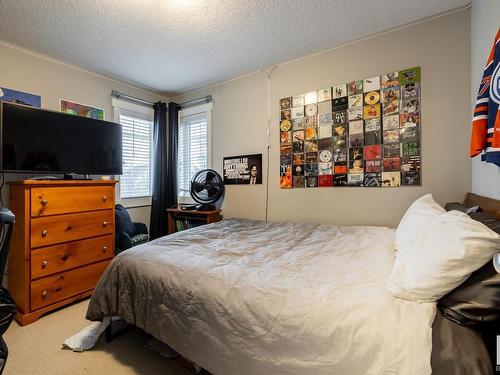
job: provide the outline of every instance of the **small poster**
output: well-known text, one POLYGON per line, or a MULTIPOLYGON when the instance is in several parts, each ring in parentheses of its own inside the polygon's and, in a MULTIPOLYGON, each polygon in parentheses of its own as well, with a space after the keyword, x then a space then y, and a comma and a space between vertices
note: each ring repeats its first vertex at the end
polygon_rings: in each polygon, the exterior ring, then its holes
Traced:
POLYGON ((100 120, 104 120, 104 111, 103 109, 86 105, 60 99, 60 111, 66 113, 100 120))
MULTIPOLYGON (((223 173, 224 183, 227 185, 247 185, 262 184, 262 154, 254 154, 250 155, 246 155, 227 157, 223 157, 223 173)), ((281 178, 281 186, 288 189, 288 180, 281 178)), ((281 177, 286 177, 290 175, 286 173, 281 177)))
POLYGON ((10 89, 4 87, 0 87, 0 100, 19 104, 26 105, 39 108, 41 107, 41 97, 30 93, 27 93, 10 89))

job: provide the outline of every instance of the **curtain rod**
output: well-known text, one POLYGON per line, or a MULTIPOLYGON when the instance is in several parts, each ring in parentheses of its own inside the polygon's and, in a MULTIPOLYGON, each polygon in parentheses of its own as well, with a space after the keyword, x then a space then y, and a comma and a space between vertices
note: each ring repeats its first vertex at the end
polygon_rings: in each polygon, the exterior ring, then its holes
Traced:
POLYGON ((211 95, 207 95, 207 96, 191 100, 181 103, 179 105, 181 108, 185 108, 193 106, 199 104, 209 103, 212 102, 213 99, 211 95))
POLYGON ((112 89, 111 96, 118 98, 122 98, 127 100, 130 101, 142 104, 144 105, 145 104, 149 106, 152 106, 156 103, 147 100, 128 95, 112 89))
MULTIPOLYGON (((147 100, 135 97, 130 95, 124 94, 116 90, 112 90, 111 95, 113 97, 126 99, 126 100, 142 104, 145 104, 152 107, 155 103, 147 100)), ((207 95, 207 96, 187 101, 179 104, 179 107, 184 108, 190 107, 198 104, 209 103, 213 100, 211 95, 207 95)))

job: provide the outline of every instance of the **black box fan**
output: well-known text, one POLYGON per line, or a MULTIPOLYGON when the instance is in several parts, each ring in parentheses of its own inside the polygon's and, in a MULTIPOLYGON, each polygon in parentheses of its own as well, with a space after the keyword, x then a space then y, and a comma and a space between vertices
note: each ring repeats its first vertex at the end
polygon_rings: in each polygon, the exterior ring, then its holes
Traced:
POLYGON ((203 211, 208 211, 216 209, 215 203, 224 196, 224 185, 222 177, 215 171, 211 169, 205 169, 195 173, 191 180, 190 192, 191 196, 199 205, 196 206, 196 210, 203 211))

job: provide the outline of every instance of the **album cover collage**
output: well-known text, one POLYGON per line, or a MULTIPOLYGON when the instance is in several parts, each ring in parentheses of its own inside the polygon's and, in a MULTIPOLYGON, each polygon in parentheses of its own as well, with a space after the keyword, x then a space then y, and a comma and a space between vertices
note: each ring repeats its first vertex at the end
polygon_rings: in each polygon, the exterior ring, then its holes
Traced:
POLYGON ((355 80, 348 83, 280 99, 280 187, 284 189, 297 188, 344 186, 384 187, 396 187, 404 185, 421 185, 420 106, 420 68, 416 67, 361 80, 355 80))

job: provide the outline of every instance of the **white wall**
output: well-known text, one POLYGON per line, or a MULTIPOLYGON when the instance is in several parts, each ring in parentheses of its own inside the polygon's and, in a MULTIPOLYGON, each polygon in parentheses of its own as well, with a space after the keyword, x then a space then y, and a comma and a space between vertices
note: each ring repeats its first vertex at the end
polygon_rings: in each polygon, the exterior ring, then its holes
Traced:
MULTIPOLYGON (((263 169, 267 162, 266 149, 268 141, 266 128, 267 130, 267 82, 263 73, 227 82, 209 89, 205 92, 204 90, 193 93, 185 98, 195 98, 209 94, 214 96, 212 124, 212 168, 222 173, 222 157, 227 156, 261 153, 263 154, 263 169)), ((226 186, 223 208, 225 217, 243 217, 253 219, 264 219, 266 194, 265 176, 263 176, 263 184, 250 186, 240 185, 226 186)), ((185 100, 178 96, 177 104, 185 100)))
MULTIPOLYGON (((460 94, 471 92, 470 72, 478 65, 477 72, 472 75, 476 86, 494 34, 478 40, 485 45, 481 50, 484 56, 471 69, 470 30, 470 10, 465 10, 302 59, 282 64, 272 73, 270 85, 270 102, 267 98, 267 79, 265 73, 256 73, 177 97, 175 101, 180 102, 209 94, 214 96, 213 127, 213 168, 222 171, 222 157, 248 153, 263 153, 263 166, 267 164, 266 149, 270 142, 269 219, 335 223, 340 224, 363 224, 396 225, 404 211, 415 198, 427 192, 433 193, 439 202, 462 200, 465 193, 471 189, 471 165, 468 155, 470 128, 470 96, 460 94), (418 65, 422 67, 422 186, 378 189, 356 188, 308 189, 279 190, 279 159, 278 102, 279 98, 327 86, 418 65), (271 136, 267 136, 267 119, 268 103, 271 109, 271 136)), ((0 43, 0 86, 42 95, 42 107, 58 110, 60 97, 105 108, 107 120, 112 120, 110 91, 114 89, 151 100, 167 100, 147 91, 109 79, 0 43)), ((261 186, 228 186, 223 207, 225 216, 266 219, 266 175, 261 186)), ((493 0, 481 0, 471 8, 474 39, 485 25, 493 23, 500 2, 493 0)), ((134 220, 149 222, 149 207, 131 210, 134 220)), ((496 184, 489 182, 480 184, 481 188, 495 186, 498 197, 498 168, 495 174, 487 173, 487 178, 495 177, 496 184)), ((472 57, 476 59, 478 43, 473 43, 472 57)), ((474 178, 474 190, 488 196, 476 186, 478 178, 474 178)))
MULTIPOLYGON (((280 65, 272 74, 270 97, 271 119, 269 189, 269 220, 324 222, 350 225, 370 224, 395 226, 410 203, 424 193, 431 192, 440 203, 461 200, 471 187, 471 171, 468 149, 470 126, 470 10, 458 12, 312 56, 280 65), (326 188, 279 190, 279 98, 301 93, 331 85, 368 77, 419 65, 422 69, 422 186, 394 188, 326 188)), ((213 167, 221 173, 223 156, 262 152, 264 166, 266 162, 267 130, 267 80, 264 72, 251 75, 176 97, 173 101, 180 102, 210 94, 214 97, 213 126, 213 167)), ((227 186, 223 208, 225 217, 242 217, 265 220, 266 194, 266 176, 262 186, 227 186)))
MULTIPOLYGON (((475 106, 475 102, 480 82, 486 62, 496 34, 500 25, 500 0, 475 0, 472 2, 471 19, 471 48, 472 110, 475 106)), ((500 199, 500 168, 493 164, 481 162, 479 155, 472 160, 472 191, 477 194, 497 199, 500 199)))
MULTIPOLYGON (((105 119, 113 122, 113 114, 111 104, 111 90, 116 90, 152 101, 167 100, 167 99, 151 92, 95 74, 80 69, 8 44, 0 42, 0 86, 40 95, 43 108, 59 110, 59 99, 65 99, 103 108, 105 112, 105 119)), ((149 225, 150 207, 142 207, 128 210, 134 220, 144 222, 149 225)), ((29 177, 23 175, 11 174, 6 176, 6 180, 15 180, 29 177)), ((8 200, 8 187, 5 187, 2 193, 5 205, 8 200)))

